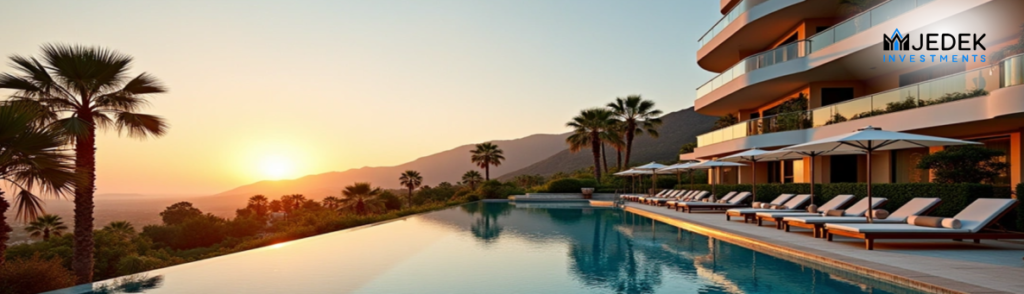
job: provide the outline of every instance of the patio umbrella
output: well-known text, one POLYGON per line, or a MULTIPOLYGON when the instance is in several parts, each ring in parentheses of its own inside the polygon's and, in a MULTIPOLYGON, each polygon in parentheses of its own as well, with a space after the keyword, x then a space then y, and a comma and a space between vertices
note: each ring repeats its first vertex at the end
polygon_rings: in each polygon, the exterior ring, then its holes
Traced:
MULTIPOLYGON (((658 170, 658 172, 674 172, 677 176, 677 184, 681 185, 681 171, 689 170, 689 167, 700 162, 689 161, 691 162, 677 163, 658 170)), ((691 178, 691 185, 692 183, 692 176, 691 178)))
POLYGON ((714 160, 710 160, 712 161, 707 161, 694 165, 689 168, 694 169, 714 169, 715 176, 712 182, 712 186, 711 201, 715 201, 715 188, 720 177, 719 176, 720 167, 733 167, 746 166, 745 164, 714 160))
POLYGON ((810 204, 814 205, 814 161, 817 156, 824 155, 861 155, 865 153, 862 151, 791 151, 782 149, 770 152, 762 155, 765 160, 784 160, 801 158, 805 157, 809 157, 809 172, 811 176, 810 183, 810 193, 812 196, 810 199, 810 204))
MULTIPOLYGON (((868 207, 872 207, 871 173, 871 153, 876 151, 939 146, 975 144, 981 143, 954 139, 897 132, 883 131, 878 128, 868 126, 855 132, 813 141, 784 148, 782 150, 798 152, 845 152, 856 151, 865 152, 867 159, 867 187, 868 207)), ((867 213, 867 222, 873 222, 871 213, 867 213)))
POLYGON ((630 169, 630 170, 623 171, 615 173, 612 175, 626 177, 630 177, 630 193, 635 193, 635 178, 638 173, 634 170, 630 169))
POLYGON ((765 156, 768 154, 772 154, 772 152, 755 148, 718 159, 721 161, 734 162, 750 162, 752 167, 752 195, 755 200, 756 198, 756 165, 758 161, 775 160, 765 156))
MULTIPOLYGON (((652 174, 652 183, 651 187, 655 190, 657 189, 657 170, 667 167, 665 165, 654 162, 650 162, 650 163, 632 168, 635 170, 651 172, 649 173, 652 174)), ((652 190, 652 194, 654 194, 652 190)))

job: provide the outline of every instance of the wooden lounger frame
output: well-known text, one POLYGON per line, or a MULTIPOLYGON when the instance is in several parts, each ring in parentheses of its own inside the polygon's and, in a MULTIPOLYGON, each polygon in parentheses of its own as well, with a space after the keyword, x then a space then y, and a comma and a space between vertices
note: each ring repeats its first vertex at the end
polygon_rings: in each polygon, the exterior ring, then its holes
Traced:
POLYGON ((1009 207, 985 226, 980 233, 940 233, 942 232, 930 233, 894 232, 870 233, 863 233, 840 230, 825 230, 824 234, 827 236, 827 241, 832 242, 835 235, 861 239, 865 240, 865 250, 874 250, 874 241, 877 239, 950 239, 956 241, 961 241, 965 239, 973 239, 974 243, 980 243, 980 240, 985 239, 995 240, 996 239, 1024 239, 1024 233, 1008 231, 1004 229, 986 229, 994 224, 998 226, 998 221, 1011 211, 1017 207, 1018 203, 1016 202, 1009 207))

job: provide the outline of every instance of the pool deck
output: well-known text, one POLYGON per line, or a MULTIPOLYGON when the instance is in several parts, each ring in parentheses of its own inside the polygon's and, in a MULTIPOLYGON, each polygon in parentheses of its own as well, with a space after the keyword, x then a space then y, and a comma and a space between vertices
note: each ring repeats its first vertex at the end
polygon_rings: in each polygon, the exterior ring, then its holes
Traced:
POLYGON ((628 202, 625 209, 630 212, 691 231, 784 258, 802 259, 834 266, 861 273, 899 284, 939 293, 1024 293, 1024 242, 983 240, 981 244, 948 240, 876 240, 874 251, 865 250, 863 240, 836 236, 833 242, 813 238, 810 230, 795 227, 788 233, 777 229, 770 222, 760 228, 755 224, 746 224, 741 219, 726 222, 724 212, 704 212, 684 213, 660 207, 628 202))

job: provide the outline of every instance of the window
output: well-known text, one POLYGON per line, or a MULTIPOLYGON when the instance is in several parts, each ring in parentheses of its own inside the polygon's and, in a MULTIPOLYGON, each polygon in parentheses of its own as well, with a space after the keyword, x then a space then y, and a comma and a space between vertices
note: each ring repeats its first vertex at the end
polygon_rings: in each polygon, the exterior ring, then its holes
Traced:
POLYGON ((838 155, 836 156, 831 156, 829 165, 830 171, 830 183, 856 183, 858 179, 858 155, 838 155))
POLYGON ((948 63, 929 67, 916 71, 900 75, 899 78, 899 86, 901 87, 930 80, 944 76, 966 71, 966 63, 948 63))
POLYGON ((821 106, 825 106, 853 99, 854 97, 854 88, 821 88, 821 106))

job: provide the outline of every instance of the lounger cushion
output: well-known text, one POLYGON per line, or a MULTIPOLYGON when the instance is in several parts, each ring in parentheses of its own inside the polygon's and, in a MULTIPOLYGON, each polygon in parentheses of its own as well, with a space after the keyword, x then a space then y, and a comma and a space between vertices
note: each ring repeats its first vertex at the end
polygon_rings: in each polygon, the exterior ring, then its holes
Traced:
POLYGON ((755 214, 759 217, 778 218, 792 217, 805 216, 809 217, 818 216, 822 215, 818 213, 800 212, 777 212, 771 211, 773 212, 759 212, 755 214))
POLYGON ((827 216, 844 216, 845 214, 845 210, 827 210, 824 215, 827 216))
POLYGON ((890 215, 889 212, 883 209, 877 209, 870 212, 870 216, 875 219, 885 219, 890 215))
MULTIPOLYGON (((796 216, 783 218, 783 221, 810 224, 842 223, 867 223, 866 217, 821 216, 796 216)), ((883 219, 872 220, 876 223, 903 223, 903 220, 883 219)))
MULTIPOLYGON (((828 223, 824 226, 829 230, 840 230, 861 233, 971 233, 968 229, 963 228, 959 229, 943 228, 926 227, 907 224, 892 223, 882 224, 877 223, 871 224, 864 223, 856 224, 844 224, 828 223)), ((913 236, 907 236, 911 238, 913 236)))
POLYGON ((927 216, 911 216, 907 218, 907 223, 912 225, 919 226, 942 228, 960 229, 962 225, 959 220, 952 218, 933 217, 927 216))
POLYGON ((779 210, 763 208, 735 208, 727 210, 727 212, 742 214, 755 214, 761 212, 779 213, 780 212, 803 212, 803 210, 779 210))
POLYGON ((976 200, 962 211, 953 217, 961 222, 964 229, 970 230, 972 232, 979 232, 988 224, 1014 204, 1017 200, 1011 199, 981 198, 976 200))

